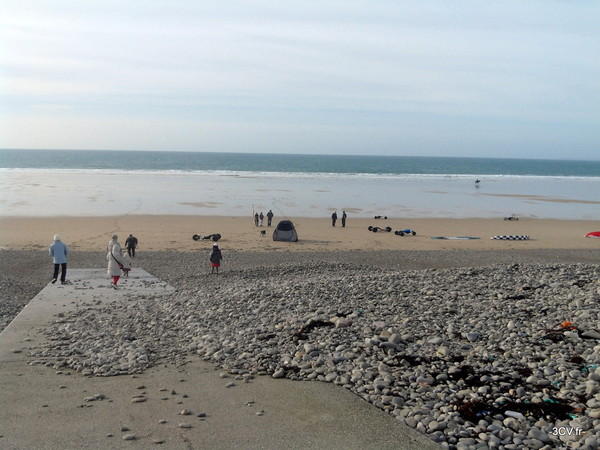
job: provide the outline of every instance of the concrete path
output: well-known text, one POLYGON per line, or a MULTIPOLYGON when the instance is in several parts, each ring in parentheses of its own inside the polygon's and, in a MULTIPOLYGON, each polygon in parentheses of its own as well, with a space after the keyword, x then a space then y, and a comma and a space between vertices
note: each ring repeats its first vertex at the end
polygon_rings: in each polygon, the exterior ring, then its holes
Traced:
POLYGON ((28 350, 44 343, 43 330, 69 310, 88 305, 124 301, 133 296, 174 289, 142 270, 136 268, 118 291, 111 289, 104 269, 69 270, 70 285, 48 284, 0 335, 0 449, 132 449, 136 448, 199 449, 435 449, 439 446, 343 388, 329 383, 301 382, 258 376, 246 384, 231 377, 223 378, 213 366, 198 359, 182 367, 162 363, 138 376, 86 377, 76 372, 54 369, 43 364, 33 364, 28 350), (147 401, 132 404, 132 399, 143 394, 147 401), (133 440, 123 440, 126 435, 134 436, 133 440), (181 415, 182 410, 189 410, 191 414, 181 415))

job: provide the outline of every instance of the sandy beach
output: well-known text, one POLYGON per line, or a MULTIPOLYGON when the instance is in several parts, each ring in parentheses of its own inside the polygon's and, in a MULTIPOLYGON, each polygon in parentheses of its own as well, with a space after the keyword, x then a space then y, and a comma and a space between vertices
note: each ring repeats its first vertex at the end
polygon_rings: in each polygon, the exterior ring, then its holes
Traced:
POLYGON ((0 247, 13 250, 46 249, 57 232, 72 250, 87 251, 102 250, 113 234, 118 234, 122 244, 129 234, 133 234, 139 239, 139 251, 155 251, 162 250, 193 251, 211 248, 212 240, 192 240, 194 234, 205 236, 216 233, 221 234, 220 246, 225 250, 246 251, 297 252, 364 250, 368 251, 387 250, 467 250, 600 249, 600 239, 584 238, 587 232, 600 230, 600 223, 596 221, 521 218, 517 221, 507 221, 501 217, 494 219, 358 219, 349 218, 346 227, 342 229, 339 219, 336 227, 332 227, 330 218, 289 218, 295 224, 299 237, 298 243, 276 242, 272 240, 273 229, 281 218, 275 217, 272 227, 256 227, 250 217, 124 215, 116 217, 0 217, 0 247), (491 240, 495 235, 527 235, 531 239, 524 241, 491 240), (458 237, 462 236, 480 238, 465 240, 438 240, 431 237, 458 237), (414 230, 416 235, 397 236, 392 231, 406 229, 414 230), (390 227, 392 232, 370 232, 368 226, 384 228, 390 227))
MULTIPOLYGON (((93 288, 73 275, 73 298, 86 291, 93 298, 111 302, 107 309, 84 300, 65 320, 54 321, 36 331, 30 356, 62 373, 122 374, 122 369, 105 362, 130 357, 130 341, 120 338, 134 329, 140 345, 133 360, 144 363, 125 370, 155 374, 160 382, 174 369, 201 358, 232 374, 329 382, 345 388, 435 442, 471 448, 488 441, 517 448, 540 448, 545 444, 564 449, 575 440, 585 448, 595 448, 600 438, 600 403, 595 394, 600 388, 600 353, 598 319, 600 240, 583 237, 586 233, 600 229, 598 222, 519 218, 519 222, 496 219, 349 219, 346 227, 332 227, 329 219, 293 218, 300 239, 297 243, 273 242, 271 227, 255 227, 250 218, 130 215, 117 217, 0 218, 0 239, 0 316, 3 328, 49 282, 51 263, 46 249, 57 232, 71 248, 70 269, 93 269, 105 274, 105 244, 114 233, 123 241, 132 232, 140 241, 135 265, 176 288, 176 293, 165 296, 133 295, 132 280, 122 280, 125 301, 114 301, 107 281, 93 288), (209 275, 208 255, 212 240, 192 240, 194 233, 203 236, 220 232, 225 261, 219 277, 209 275), (368 231, 368 227, 416 230, 415 237, 368 231), (553 402, 557 409, 544 413, 526 406, 540 401, 553 402), (556 427, 585 430, 580 436, 560 436, 553 434, 556 427), (529 241, 490 240, 494 235, 529 235, 529 241), (79 328, 87 332, 66 342, 56 338, 79 328), (576 331, 560 329, 565 320, 576 323, 576 331), (479 237, 466 240, 431 239, 431 237, 479 237)), ((159 434, 174 444, 179 438, 161 433, 144 412, 135 427, 150 436, 159 434)), ((115 398, 124 378, 118 376, 111 391, 115 398)), ((130 415, 132 407, 124 406, 110 414, 130 415)), ((112 436, 119 428, 104 419, 112 436)))

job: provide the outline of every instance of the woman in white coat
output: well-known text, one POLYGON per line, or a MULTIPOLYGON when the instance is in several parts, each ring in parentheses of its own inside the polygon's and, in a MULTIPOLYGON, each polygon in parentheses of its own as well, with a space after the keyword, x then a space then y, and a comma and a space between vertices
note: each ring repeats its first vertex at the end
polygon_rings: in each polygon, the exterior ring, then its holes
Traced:
POLYGON ((111 287, 118 289, 117 284, 120 278, 121 272, 123 265, 123 260, 121 247, 118 241, 118 237, 115 235, 112 240, 109 244, 108 249, 107 259, 108 263, 107 273, 112 279, 111 287))

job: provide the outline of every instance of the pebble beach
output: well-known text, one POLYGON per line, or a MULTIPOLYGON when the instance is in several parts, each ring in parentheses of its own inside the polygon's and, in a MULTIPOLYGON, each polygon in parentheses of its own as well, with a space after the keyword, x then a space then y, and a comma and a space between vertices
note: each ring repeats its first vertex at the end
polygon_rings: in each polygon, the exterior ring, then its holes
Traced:
MULTIPOLYGON (((329 382, 343 386, 446 448, 597 448, 600 441, 600 275, 598 250, 538 249, 534 250, 402 251, 262 252, 224 251, 225 265, 221 275, 208 275, 205 252, 150 251, 139 255, 135 263, 176 288, 169 296, 148 296, 103 308, 92 305, 76 310, 44 330, 48 343, 31 350, 31 362, 87 375, 112 376, 140 373, 164 360, 180 365, 193 358, 205 359, 237 377, 260 376, 329 382)), ((1 315, 4 324, 47 283, 47 254, 40 250, 6 250, 1 253, 2 282, 1 315)), ((103 252, 77 251, 70 262, 72 267, 97 267, 104 258, 103 252)))

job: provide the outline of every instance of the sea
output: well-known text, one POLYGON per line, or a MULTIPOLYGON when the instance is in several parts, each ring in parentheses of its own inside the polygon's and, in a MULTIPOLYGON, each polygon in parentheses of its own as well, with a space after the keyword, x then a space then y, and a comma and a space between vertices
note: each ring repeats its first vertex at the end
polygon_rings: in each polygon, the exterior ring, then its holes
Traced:
POLYGON ((47 150, 0 149, 0 216, 115 216, 132 214, 249 216, 256 212, 272 210, 276 217, 329 217, 334 210, 347 212, 349 217, 430 218, 489 218, 509 216, 582 220, 600 220, 600 161, 401 156, 373 156, 151 151, 47 150))

